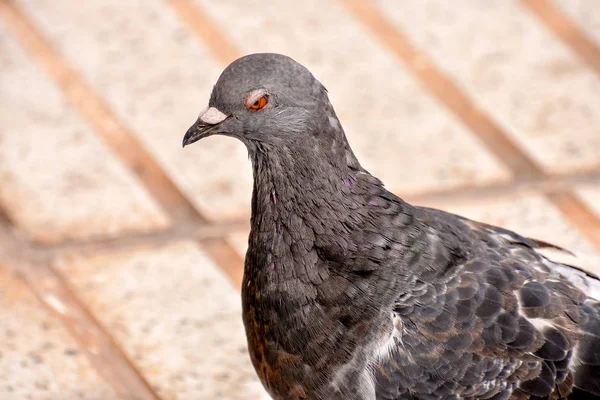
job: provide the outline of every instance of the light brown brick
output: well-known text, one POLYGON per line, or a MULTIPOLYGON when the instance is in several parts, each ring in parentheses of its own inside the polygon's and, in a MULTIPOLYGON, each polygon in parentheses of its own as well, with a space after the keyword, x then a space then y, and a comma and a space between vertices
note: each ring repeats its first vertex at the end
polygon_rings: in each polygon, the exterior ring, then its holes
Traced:
POLYGON ((217 22, 225 34, 234 40, 244 53, 261 52, 279 52, 290 56, 307 66, 328 89, 330 97, 345 128, 351 144, 365 168, 382 179, 390 189, 403 193, 412 193, 473 185, 508 179, 508 173, 500 165, 462 125, 423 90, 398 61, 376 42, 360 23, 354 20, 335 0, 292 2, 284 0, 272 1, 266 8, 257 0, 242 2, 234 0, 214 2, 206 0, 193 0, 217 22))
POLYGON ((562 173, 600 166, 600 137, 598 130, 600 114, 594 111, 600 109, 600 79, 535 17, 516 0, 496 1, 462 0, 449 2, 410 0, 399 2, 392 0, 376 0, 384 14, 393 20, 422 50, 431 55, 439 67, 445 71, 499 123, 515 142, 519 144, 536 162, 552 173, 562 173))
POLYGON ((248 239, 249 231, 242 232, 238 232, 229 236, 227 239, 228 242, 237 253, 243 257, 245 257, 246 252, 248 247, 248 239))
POLYGON ((576 191, 579 196, 592 211, 600 218, 600 184, 595 185, 582 185, 577 188, 576 191))
POLYGON ((191 400, 202 399, 262 399, 265 395, 250 363, 242 324, 239 295, 212 261, 193 244, 185 242, 152 249, 138 249, 130 254, 125 252, 102 255, 78 256, 63 260, 57 267, 67 276, 91 311, 122 345, 128 355, 163 399, 191 400))
POLYGON ((600 9, 597 0, 550 0, 554 3, 584 30, 586 34, 600 46, 600 9))
POLYGON ((524 236, 530 237, 558 245, 576 254, 576 258, 569 260, 584 268, 600 274, 600 255, 590 242, 582 236, 580 232, 567 221, 560 211, 540 195, 518 195, 502 197, 485 203, 480 202, 471 204, 455 205, 448 207, 448 211, 476 220, 506 228, 514 231, 524 236))
POLYGON ((103 400, 116 398, 113 391, 96 373, 83 353, 79 351, 73 339, 53 316, 48 313, 23 282, 17 280, 6 266, 0 266, 0 352, 0 399, 5 400, 25 399, 46 400, 64 399, 75 400, 103 400))
POLYGON ((97 236, 109 236, 126 232, 160 230, 170 225, 167 217, 138 181, 113 155, 88 127, 67 105, 57 88, 23 51, 1 23, 0 24, 0 111, 0 203, 20 229, 33 239, 48 242, 97 236))
POLYGON ((114 111, 132 130, 174 181, 206 217, 213 220, 242 214, 248 209, 251 190, 251 171, 244 146, 234 139, 221 137, 209 138, 184 150, 181 147, 183 136, 198 114, 207 104, 210 92, 223 66, 217 64, 178 18, 174 10, 161 0, 96 0, 81 2, 75 8, 71 0, 57 0, 49 3, 29 0, 16 1, 77 70, 82 73, 99 95, 105 98, 114 111))

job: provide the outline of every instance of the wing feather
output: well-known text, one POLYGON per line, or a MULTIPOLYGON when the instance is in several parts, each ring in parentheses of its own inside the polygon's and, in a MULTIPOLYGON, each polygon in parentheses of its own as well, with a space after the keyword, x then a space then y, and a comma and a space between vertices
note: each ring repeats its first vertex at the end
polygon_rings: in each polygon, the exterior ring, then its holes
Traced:
MULTIPOLYGON (((378 366, 377 387, 378 399, 398 399, 414 397, 421 399, 495 399, 566 398, 576 388, 600 397, 600 306, 597 300, 585 294, 597 288, 600 294, 600 281, 594 275, 570 266, 553 262, 537 250, 547 248, 569 252, 546 242, 523 237, 510 231, 437 211, 422 209, 432 215, 431 221, 441 221, 435 228, 441 232, 436 254, 452 253, 452 247, 444 237, 450 228, 460 231, 457 237, 470 247, 465 257, 452 259, 453 265, 444 267, 445 274, 437 279, 415 279, 412 290, 399 296, 393 312, 402 322, 398 343, 378 366)), ((422 262, 422 257, 414 257, 415 262, 422 262)), ((412 268, 417 271, 423 267, 416 265, 412 268)))

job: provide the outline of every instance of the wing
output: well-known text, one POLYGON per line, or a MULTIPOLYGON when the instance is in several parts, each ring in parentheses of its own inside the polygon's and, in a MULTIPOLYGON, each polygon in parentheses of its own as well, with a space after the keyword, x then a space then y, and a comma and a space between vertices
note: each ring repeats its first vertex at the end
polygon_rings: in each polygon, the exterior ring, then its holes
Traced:
POLYGON ((522 237, 512 232, 437 211, 425 210, 435 237, 433 251, 435 260, 446 260, 456 265, 444 266, 433 279, 415 275, 409 292, 400 296, 393 311, 394 329, 386 346, 387 352, 376 366, 378 399, 489 399, 567 398, 575 388, 594 396, 600 396, 600 303, 585 292, 600 292, 600 282, 592 275, 571 267, 553 262, 538 253, 537 249, 556 246, 522 237), (466 257, 452 260, 453 247, 458 245, 448 235, 468 249, 466 257))

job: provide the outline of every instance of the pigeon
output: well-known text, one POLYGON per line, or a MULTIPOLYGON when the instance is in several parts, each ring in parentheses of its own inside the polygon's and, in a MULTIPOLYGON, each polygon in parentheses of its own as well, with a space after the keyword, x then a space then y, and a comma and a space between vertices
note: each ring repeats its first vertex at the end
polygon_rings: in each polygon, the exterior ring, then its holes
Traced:
POLYGON ((184 136, 183 147, 211 135, 226 135, 242 141, 247 148, 253 171, 251 222, 242 288, 242 311, 250 358, 260 380, 273 399, 355 400, 444 399, 535 399, 600 398, 600 278, 575 267, 556 262, 543 255, 545 249, 558 247, 506 230, 438 210, 411 205, 386 189, 383 183, 362 167, 350 146, 324 87, 308 69, 287 56, 268 53, 246 55, 227 66, 213 88, 208 105, 184 136))

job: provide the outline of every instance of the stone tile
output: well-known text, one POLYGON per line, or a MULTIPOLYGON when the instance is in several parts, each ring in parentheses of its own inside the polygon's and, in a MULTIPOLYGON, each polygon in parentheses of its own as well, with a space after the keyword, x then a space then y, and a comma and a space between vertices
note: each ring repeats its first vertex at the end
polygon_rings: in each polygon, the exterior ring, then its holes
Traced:
POLYGON ((257 399, 266 397, 250 363, 242 324, 240 297, 214 263, 193 244, 185 242, 154 249, 137 248, 134 252, 70 257, 57 266, 69 279, 92 312, 122 345, 128 355, 163 399, 191 400, 202 399, 257 399))
POLYGON ((232 247, 240 256, 245 257, 248 246, 249 230, 242 232, 237 232, 231 235, 227 239, 227 241, 232 247))
POLYGON ((600 273, 600 254, 588 240, 584 238, 580 232, 568 222, 558 209, 546 200, 543 196, 531 194, 512 197, 502 197, 486 203, 456 205, 448 207, 447 211, 473 219, 512 230, 524 236, 530 237, 552 243, 569 250, 575 254, 576 258, 568 260, 580 266, 596 273, 600 273))
POLYGON ((495 1, 461 0, 450 2, 408 0, 400 2, 392 0, 376 0, 379 6, 409 37, 416 45, 433 57, 437 64, 459 83, 510 135, 528 154, 548 171, 558 173, 591 168, 600 164, 600 137, 598 133, 600 114, 594 111, 600 109, 600 79, 589 69, 529 12, 517 0, 495 1))
POLYGON ((577 188, 576 192, 578 195, 596 215, 600 218, 600 184, 595 185, 582 185, 577 188))
MULTIPOLYGON (((183 152, 179 145, 182 134, 205 103, 222 67, 215 64, 197 40, 184 29, 166 5, 157 1, 136 2, 104 1, 87 2, 75 8, 66 0, 46 4, 29 0, 18 1, 67 57, 86 75, 98 92, 105 96, 122 118, 133 126, 169 173, 209 218, 214 219, 240 214, 247 210, 251 184, 251 175, 244 147, 231 139, 212 138, 183 152)), ((360 25, 351 20, 343 9, 331 2, 320 5, 332 13, 329 21, 313 12, 317 2, 291 4, 283 1, 272 3, 268 9, 255 4, 231 2, 210 3, 210 9, 226 33, 234 37, 246 52, 265 50, 289 53, 315 70, 328 86, 355 147, 365 164, 396 190, 413 192, 507 179, 507 173, 458 122, 448 115, 409 78, 398 64, 367 37, 360 25), (288 28, 292 20, 303 21, 298 35, 288 28), (253 24, 270 31, 248 32, 253 24), (402 150, 402 161, 395 155, 402 150)))
POLYGON ((251 171, 244 146, 236 140, 222 137, 209 138, 182 151, 181 144, 184 133, 207 103, 212 88, 222 69, 178 19, 174 11, 162 0, 96 0, 81 2, 75 8, 70 0, 43 1, 29 0, 16 1, 74 67, 84 75, 98 94, 104 97, 118 116, 132 128, 173 180, 192 200, 197 207, 207 218, 215 220, 235 216, 248 210, 251 191, 251 171))
POLYGON ((0 183, 0 202, 11 218, 29 237, 46 242, 116 234, 134 231, 149 231, 166 228, 170 221, 137 180, 114 156, 66 104, 59 91, 44 73, 31 61, 4 27, 0 24, 0 111, 0 183))
POLYGON ((96 373, 83 353, 79 352, 77 345, 58 320, 45 311, 42 306, 22 281, 16 279, 8 268, 0 266, 0 352, 0 399, 5 400, 22 399, 26 400, 85 399, 103 400, 116 398, 115 393, 96 373))
POLYGON ((424 91, 397 60, 381 47, 359 23, 335 0, 314 0, 299 2, 280 0, 270 2, 266 8, 257 0, 242 2, 234 0, 217 1, 193 0, 218 23, 223 32, 241 48, 243 53, 264 52, 277 52, 289 55, 307 66, 327 87, 332 101, 349 137, 350 142, 365 168, 381 178, 393 191, 411 193, 452 188, 465 185, 476 185, 509 178, 508 173, 459 122, 424 91))
POLYGON ((596 0, 550 0, 555 4, 583 29, 586 34, 600 46, 600 9, 596 0))

